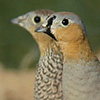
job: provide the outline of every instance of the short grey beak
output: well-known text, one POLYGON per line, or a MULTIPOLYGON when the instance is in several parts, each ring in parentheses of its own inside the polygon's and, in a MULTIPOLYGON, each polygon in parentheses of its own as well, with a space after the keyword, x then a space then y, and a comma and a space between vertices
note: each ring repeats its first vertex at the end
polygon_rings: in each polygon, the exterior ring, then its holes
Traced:
POLYGON ((15 18, 11 20, 11 23, 15 24, 19 24, 19 22, 18 18, 15 18))
POLYGON ((42 26, 39 27, 34 31, 39 33, 40 32, 41 32, 45 33, 47 30, 47 28, 42 26))
POLYGON ((51 37, 55 40, 57 41, 54 35, 50 32, 50 28, 45 27, 41 26, 34 31, 40 33, 42 32, 49 35, 51 37))
POLYGON ((23 24, 24 19, 22 17, 18 17, 13 19, 12 18, 11 23, 16 24, 22 27, 24 27, 24 22, 23 24))

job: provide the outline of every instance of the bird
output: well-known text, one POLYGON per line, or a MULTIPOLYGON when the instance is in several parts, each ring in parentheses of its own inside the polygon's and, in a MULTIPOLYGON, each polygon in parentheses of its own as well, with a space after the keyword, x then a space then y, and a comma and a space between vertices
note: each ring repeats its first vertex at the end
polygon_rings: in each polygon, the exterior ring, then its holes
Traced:
POLYGON ((50 15, 42 25, 35 30, 37 32, 40 34, 42 33, 40 32, 44 32, 44 34, 47 34, 55 40, 57 41, 61 49, 61 51, 63 54, 63 67, 62 82, 63 100, 100 100, 100 62, 94 54, 92 50, 88 39, 86 30, 85 25, 80 17, 76 14, 72 12, 69 12, 63 11, 61 12, 56 12, 50 15))
POLYGON ((40 51, 40 57, 39 61, 37 65, 38 68, 37 73, 35 80, 34 97, 35 100, 63 100, 62 87, 62 79, 63 63, 63 59, 62 52, 58 52, 60 51, 60 48, 56 41, 47 35, 43 33, 39 34, 36 31, 35 33, 35 29, 41 25, 46 19, 50 14, 54 13, 54 11, 42 9, 38 10, 35 10, 22 15, 16 18, 14 18, 11 22, 14 24, 16 24, 24 28, 25 29, 31 34, 38 44, 40 51))

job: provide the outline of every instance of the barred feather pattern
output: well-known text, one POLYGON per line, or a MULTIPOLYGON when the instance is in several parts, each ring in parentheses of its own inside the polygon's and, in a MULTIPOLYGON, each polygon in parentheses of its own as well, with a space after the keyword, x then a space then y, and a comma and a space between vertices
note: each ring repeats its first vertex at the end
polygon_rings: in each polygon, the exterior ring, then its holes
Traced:
POLYGON ((38 69, 36 77, 35 85, 35 89, 34 89, 35 91, 34 96, 35 100, 63 100, 62 87, 62 78, 63 62, 63 57, 61 52, 60 52, 56 54, 55 53, 53 50, 54 49, 49 49, 51 50, 48 50, 45 56, 46 57, 40 58, 40 60, 38 64, 38 69))

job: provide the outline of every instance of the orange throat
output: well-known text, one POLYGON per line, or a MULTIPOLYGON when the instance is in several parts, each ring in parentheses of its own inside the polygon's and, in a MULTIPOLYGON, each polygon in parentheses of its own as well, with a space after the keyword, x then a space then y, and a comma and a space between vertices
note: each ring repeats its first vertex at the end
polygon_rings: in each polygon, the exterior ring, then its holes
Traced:
POLYGON ((59 42, 61 47, 61 49, 63 53, 65 60, 65 61, 69 59, 76 59, 74 60, 85 59, 87 61, 91 59, 95 59, 94 55, 92 51, 87 38, 86 39, 82 41, 70 42, 69 43, 59 42))
POLYGON ((55 31, 56 35, 55 33, 56 38, 60 41, 58 41, 63 53, 65 60, 72 59, 78 59, 76 60, 80 59, 83 59, 88 60, 94 58, 94 55, 93 54, 87 38, 84 33, 84 32, 80 26, 81 25, 76 24, 72 24, 70 25, 66 28, 60 28, 55 31))

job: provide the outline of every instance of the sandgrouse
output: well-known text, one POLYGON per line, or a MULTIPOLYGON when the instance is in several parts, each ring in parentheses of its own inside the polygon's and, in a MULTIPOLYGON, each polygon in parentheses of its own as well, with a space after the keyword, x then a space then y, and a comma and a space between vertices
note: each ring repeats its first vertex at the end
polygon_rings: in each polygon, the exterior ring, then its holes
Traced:
POLYGON ((46 22, 42 24, 43 25, 36 29, 36 32, 43 32, 47 34, 53 38, 54 37, 60 46, 62 52, 64 57, 63 68, 63 78, 62 82, 63 92, 63 100, 100 100, 100 63, 96 57, 94 55, 92 51, 86 34, 86 30, 84 25, 82 21, 76 14, 69 12, 58 12, 53 14, 52 14, 47 18, 46 22), (52 23, 48 23, 50 22, 51 19, 52 21, 52 23), (51 34, 53 35, 50 35, 51 34))
POLYGON ((40 59, 38 65, 38 69, 36 77, 35 86, 35 92, 34 94, 35 100, 63 100, 62 97, 62 79, 63 57, 61 52, 59 52, 60 50, 60 48, 56 41, 47 35, 43 33, 41 34, 36 33, 35 30, 38 27, 46 20, 47 16, 48 16, 53 13, 53 11, 47 10, 35 10, 37 11, 32 11, 12 20, 12 23, 17 24, 22 27, 29 31, 37 42, 39 46, 40 52, 40 59))

